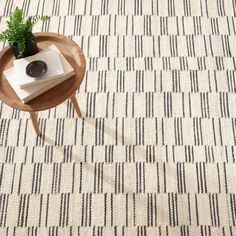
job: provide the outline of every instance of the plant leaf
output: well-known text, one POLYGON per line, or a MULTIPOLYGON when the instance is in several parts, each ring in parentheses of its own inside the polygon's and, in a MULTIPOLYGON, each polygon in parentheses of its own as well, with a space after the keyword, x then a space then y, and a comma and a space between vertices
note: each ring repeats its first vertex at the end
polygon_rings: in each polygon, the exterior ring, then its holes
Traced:
POLYGON ((35 42, 35 39, 33 33, 32 34, 33 26, 39 21, 45 21, 49 19, 51 19, 47 16, 40 16, 28 17, 28 18, 24 16, 24 12, 18 7, 16 7, 11 14, 9 19, 7 22, 7 29, 3 32, 0 35, 0 41, 8 41, 10 45, 16 44, 18 48, 18 52, 22 55, 25 49, 25 44, 30 42, 35 42))

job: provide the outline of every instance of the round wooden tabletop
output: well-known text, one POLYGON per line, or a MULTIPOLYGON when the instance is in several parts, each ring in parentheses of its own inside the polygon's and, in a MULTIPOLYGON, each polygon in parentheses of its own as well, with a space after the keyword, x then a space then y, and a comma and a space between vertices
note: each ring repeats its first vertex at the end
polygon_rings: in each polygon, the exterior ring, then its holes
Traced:
POLYGON ((79 87, 84 77, 86 67, 86 63, 85 58, 83 52, 79 46, 72 40, 64 36, 54 33, 49 33, 47 32, 43 33, 35 33, 37 44, 40 51, 52 44, 56 45, 74 69, 75 71, 75 75, 69 79, 65 81, 53 88, 25 104, 21 102, 8 82, 4 76, 3 71, 13 66, 13 61, 15 58, 10 48, 8 47, 4 48, 0 53, 0 98, 3 102, 12 107, 20 110, 32 112, 39 111, 51 108, 61 103, 73 95, 79 87))

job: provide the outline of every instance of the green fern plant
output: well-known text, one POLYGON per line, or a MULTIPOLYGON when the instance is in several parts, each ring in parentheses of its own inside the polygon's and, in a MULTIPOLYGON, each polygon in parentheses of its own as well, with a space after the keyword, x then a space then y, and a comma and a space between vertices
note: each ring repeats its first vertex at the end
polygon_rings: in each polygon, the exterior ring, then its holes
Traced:
POLYGON ((34 25, 40 21, 45 21, 49 19, 49 17, 47 16, 43 16, 25 17, 23 11, 18 7, 16 7, 12 13, 11 13, 9 21, 7 21, 7 28, 4 32, 0 33, 0 41, 4 41, 3 42, 7 41, 11 47, 16 46, 17 46, 18 53, 18 57, 21 57, 25 49, 27 44, 34 43, 35 43, 35 38, 32 32, 33 28, 34 25))

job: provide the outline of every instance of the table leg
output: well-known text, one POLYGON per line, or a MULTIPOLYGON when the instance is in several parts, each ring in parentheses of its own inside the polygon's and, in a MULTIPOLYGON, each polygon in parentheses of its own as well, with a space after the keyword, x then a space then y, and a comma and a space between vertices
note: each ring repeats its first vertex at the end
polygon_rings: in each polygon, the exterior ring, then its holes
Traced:
POLYGON ((73 105, 76 111, 78 116, 81 117, 81 113, 78 103, 77 99, 75 94, 73 94, 70 98, 73 105))
POLYGON ((39 127, 36 114, 35 112, 29 112, 30 114, 31 120, 35 131, 38 136, 40 133, 39 127))

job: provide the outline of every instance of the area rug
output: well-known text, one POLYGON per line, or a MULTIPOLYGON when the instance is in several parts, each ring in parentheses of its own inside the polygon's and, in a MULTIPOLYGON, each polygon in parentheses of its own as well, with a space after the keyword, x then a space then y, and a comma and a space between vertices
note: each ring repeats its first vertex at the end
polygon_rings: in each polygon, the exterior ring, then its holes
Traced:
POLYGON ((39 112, 38 116, 42 137, 36 137, 28 113, 15 110, 0 102, 0 235, 28 235, 37 236, 44 235, 127 236, 198 236, 236 235, 236 102, 235 58, 236 52, 236 2, 223 0, 127 0, 67 0, 0 0, 0 32, 5 28, 10 12, 17 6, 21 7, 27 16, 47 15, 51 17, 49 22, 39 23, 33 31, 50 31, 66 35, 78 43, 83 50, 87 61, 87 68, 84 80, 76 94, 82 111, 82 118, 78 118, 70 101, 65 102, 57 107, 46 111, 39 112))

